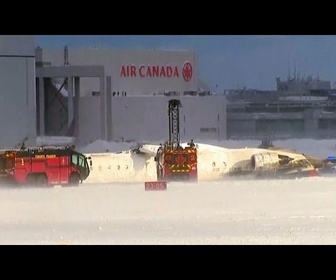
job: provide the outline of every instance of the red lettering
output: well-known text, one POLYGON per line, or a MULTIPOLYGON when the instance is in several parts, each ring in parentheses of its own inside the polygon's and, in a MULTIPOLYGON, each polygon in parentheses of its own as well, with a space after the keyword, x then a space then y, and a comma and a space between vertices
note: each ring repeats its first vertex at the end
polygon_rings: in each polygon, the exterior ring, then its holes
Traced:
POLYGON ((134 65, 122 65, 120 71, 120 76, 123 77, 137 77, 137 74, 138 75, 143 78, 150 77, 167 77, 169 78, 174 77, 178 77, 179 79, 179 71, 177 66, 172 66, 168 65, 164 66, 151 65, 153 66, 147 65, 140 65, 138 68, 134 65))
POLYGON ((143 73, 143 69, 146 67, 143 65, 142 64, 139 68, 139 73, 140 77, 145 77, 145 74, 143 73))
POLYGON ((166 67, 162 66, 160 72, 160 77, 165 77, 166 76, 165 72, 165 68, 166 67))
POLYGON ((153 66, 152 71, 153 73, 153 77, 158 77, 159 75, 159 66, 153 66))
POLYGON ((131 67, 131 77, 136 77, 136 68, 133 64, 131 67))
POLYGON ((152 77, 151 70, 150 66, 147 66, 147 70, 146 77, 152 77))
POLYGON ((174 71, 173 77, 174 76, 175 77, 179 77, 179 74, 177 66, 175 66, 174 71))
POLYGON ((126 72, 124 64, 121 69, 120 76, 124 76, 125 77, 126 76, 126 72))
POLYGON ((167 66, 166 73, 167 71, 166 75, 167 73, 167 77, 171 77, 172 75, 172 67, 171 66, 167 66))

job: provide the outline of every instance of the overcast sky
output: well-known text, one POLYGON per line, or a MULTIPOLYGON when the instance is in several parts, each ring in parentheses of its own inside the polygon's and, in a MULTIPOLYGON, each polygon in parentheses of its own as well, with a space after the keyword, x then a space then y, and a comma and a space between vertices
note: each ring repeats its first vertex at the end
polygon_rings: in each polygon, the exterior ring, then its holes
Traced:
POLYGON ((221 91, 234 88, 250 88, 267 90, 276 88, 275 78, 280 77, 282 81, 288 77, 289 69, 293 76, 294 70, 301 77, 309 75, 325 80, 336 81, 336 35, 330 35, 201 35, 72 35, 40 35, 35 37, 39 46, 48 48, 52 47, 61 48, 67 45, 71 47, 98 47, 121 48, 125 49, 134 48, 189 49, 196 51, 199 61, 199 74, 201 79, 212 88, 221 91))

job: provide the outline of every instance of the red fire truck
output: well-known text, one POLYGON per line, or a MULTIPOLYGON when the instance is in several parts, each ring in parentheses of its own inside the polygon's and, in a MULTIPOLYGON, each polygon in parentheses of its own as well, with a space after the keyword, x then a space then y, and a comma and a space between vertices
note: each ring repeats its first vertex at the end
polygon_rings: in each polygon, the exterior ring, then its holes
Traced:
POLYGON ((7 150, 0 153, 0 184, 9 184, 33 186, 52 186, 56 185, 69 186, 77 186, 85 180, 90 175, 90 167, 92 164, 91 158, 87 158, 84 154, 80 153, 69 147, 61 148, 39 148, 41 147, 23 150, 7 150))
POLYGON ((188 147, 183 148, 180 144, 179 106, 180 108, 181 106, 180 100, 174 99, 169 100, 168 108, 169 124, 169 140, 165 145, 159 148, 155 157, 157 170, 157 180, 178 181, 198 181, 197 160, 197 150, 193 141, 190 142, 188 147))
POLYGON ((196 148, 192 147, 179 148, 175 149, 169 146, 168 146, 162 150, 162 153, 158 152, 157 155, 157 180, 183 181, 187 180, 192 181, 197 181, 197 152, 196 148))

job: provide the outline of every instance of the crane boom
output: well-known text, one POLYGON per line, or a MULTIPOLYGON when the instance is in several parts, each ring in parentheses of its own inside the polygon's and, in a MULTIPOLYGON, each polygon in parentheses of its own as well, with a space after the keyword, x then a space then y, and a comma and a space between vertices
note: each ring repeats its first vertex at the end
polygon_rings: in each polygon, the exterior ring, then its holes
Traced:
POLYGON ((179 112, 179 107, 181 107, 181 103, 180 100, 174 99, 170 100, 169 101, 168 106, 169 126, 169 144, 173 149, 179 147, 180 143, 180 133, 179 112))

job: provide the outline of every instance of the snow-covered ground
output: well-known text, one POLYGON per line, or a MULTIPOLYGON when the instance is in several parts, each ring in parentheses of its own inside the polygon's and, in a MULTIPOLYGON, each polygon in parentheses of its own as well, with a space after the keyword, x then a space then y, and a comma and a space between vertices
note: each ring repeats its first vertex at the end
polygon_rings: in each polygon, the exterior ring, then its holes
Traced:
POLYGON ((241 180, 211 183, 170 183, 166 191, 145 191, 144 185, 135 183, 94 185, 84 184, 78 188, 28 189, 0 189, 1 229, 0 244, 155 244, 318 244, 336 244, 336 179, 328 178, 297 179, 289 180, 253 181, 241 180))
MULTIPOLYGON (((166 191, 145 191, 143 183, 82 184, 77 188, 63 188, 59 187, 42 189, 36 188, 0 188, 1 231, 0 244, 217 244, 336 244, 336 178, 313 177, 289 180, 227 180, 218 182, 180 183, 169 183, 166 191)), ((275 145, 291 148, 317 156, 325 157, 336 152, 335 146, 336 140, 293 140, 275 141, 275 145)), ((95 152, 106 151, 114 152, 127 148, 130 144, 99 143, 92 143, 91 149, 96 148, 95 152)), ((259 145, 259 141, 226 141, 219 143, 208 141, 209 144, 216 144, 228 148, 255 147, 259 145)))

